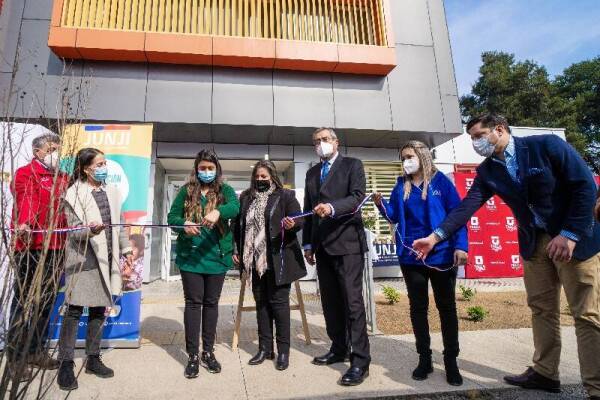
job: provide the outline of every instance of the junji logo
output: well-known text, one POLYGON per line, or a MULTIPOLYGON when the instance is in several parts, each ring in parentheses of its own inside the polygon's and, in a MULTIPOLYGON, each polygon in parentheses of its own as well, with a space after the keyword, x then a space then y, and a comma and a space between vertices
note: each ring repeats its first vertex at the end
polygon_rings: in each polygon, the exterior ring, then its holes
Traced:
POLYGON ((502 248, 499 236, 491 236, 491 249, 496 252, 498 252, 502 250, 502 248))
POLYGON ((474 262, 476 271, 480 272, 485 271, 484 259, 483 256, 475 256, 474 262))
POLYGON ((470 226, 471 230, 475 231, 479 231, 481 228, 480 224, 479 219, 478 217, 471 217, 470 224, 470 226))
POLYGON ((521 265, 520 264, 520 256, 518 255, 511 255, 511 268, 515 270, 516 270, 520 269, 521 265))
POLYGON ((517 226, 515 222, 515 218, 513 217, 506 217, 506 227, 507 231, 512 232, 516 230, 517 230, 517 226))
POLYGON ((493 211, 497 209, 495 200, 493 197, 488 200, 487 200, 486 204, 486 208, 491 211, 493 211))
POLYGON ((465 185, 467 190, 470 190, 473 184, 474 180, 473 178, 467 178, 466 181, 465 185))

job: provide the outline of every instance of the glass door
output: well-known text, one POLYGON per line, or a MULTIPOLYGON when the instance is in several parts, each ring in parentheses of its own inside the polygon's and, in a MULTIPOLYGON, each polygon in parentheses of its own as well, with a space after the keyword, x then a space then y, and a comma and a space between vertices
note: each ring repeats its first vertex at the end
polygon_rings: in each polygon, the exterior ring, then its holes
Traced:
MULTIPOLYGON (((179 270, 175 263, 175 259, 176 255, 175 250, 177 235, 178 234, 171 229, 166 229, 164 237, 165 251, 165 255, 163 263, 162 278, 168 281, 178 280, 181 279, 179 270)), ((185 177, 175 176, 167 177, 166 200, 165 215, 163 220, 167 222, 167 215, 176 196, 181 187, 185 184, 185 177)))

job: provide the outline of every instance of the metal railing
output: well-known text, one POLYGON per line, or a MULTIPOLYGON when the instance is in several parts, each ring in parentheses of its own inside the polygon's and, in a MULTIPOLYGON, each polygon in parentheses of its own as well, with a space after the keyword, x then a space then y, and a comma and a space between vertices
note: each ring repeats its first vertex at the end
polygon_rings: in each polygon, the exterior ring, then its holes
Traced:
POLYGON ((189 34, 310 41, 382 46, 387 46, 383 0, 64 0, 60 26, 66 27, 129 31, 189 34))

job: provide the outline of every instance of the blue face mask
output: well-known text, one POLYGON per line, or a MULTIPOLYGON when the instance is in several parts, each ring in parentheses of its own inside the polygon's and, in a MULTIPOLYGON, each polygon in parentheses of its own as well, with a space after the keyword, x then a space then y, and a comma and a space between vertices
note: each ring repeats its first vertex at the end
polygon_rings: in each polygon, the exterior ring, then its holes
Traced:
POLYGON ((95 169, 93 175, 94 180, 98 182, 103 182, 106 180, 108 173, 107 167, 106 166, 102 166, 95 169))
POLYGON ((210 183, 214 181, 216 177, 216 171, 211 171, 207 170, 205 171, 199 171, 197 172, 197 176, 200 182, 205 183, 210 183))

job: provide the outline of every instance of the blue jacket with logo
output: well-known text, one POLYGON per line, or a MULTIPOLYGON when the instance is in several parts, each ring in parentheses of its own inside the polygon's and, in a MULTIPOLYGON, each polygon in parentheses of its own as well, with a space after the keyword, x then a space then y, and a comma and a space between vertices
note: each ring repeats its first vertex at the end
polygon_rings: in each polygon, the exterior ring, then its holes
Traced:
MULTIPOLYGON (((461 201, 454 185, 442 172, 436 172, 428 186, 428 192, 426 200, 427 213, 429 218, 429 228, 433 231, 433 227, 437 227, 446 217, 449 212, 459 205, 461 201)), ((406 226, 404 192, 404 177, 399 177, 390 197, 389 202, 383 199, 379 212, 392 223, 397 224, 396 235, 396 243, 397 255, 400 257, 408 251, 402 244, 407 231, 410 227, 406 226)), ((459 250, 468 251, 467 229, 464 225, 458 229, 450 240, 439 243, 429 255, 426 262, 431 265, 447 265, 453 263, 453 250, 459 250)), ((411 248, 412 243, 403 243, 411 248)))

